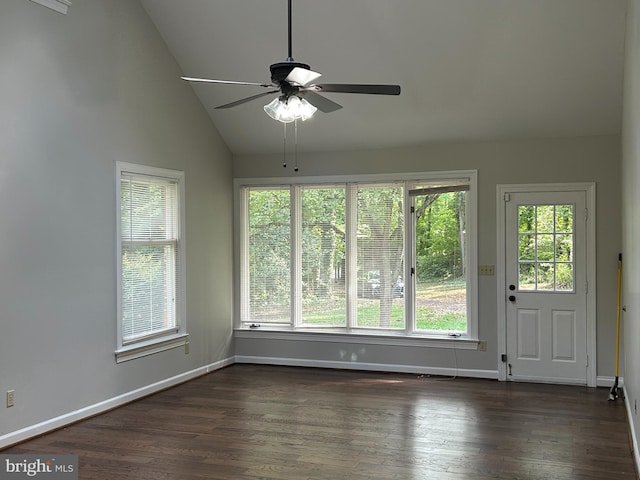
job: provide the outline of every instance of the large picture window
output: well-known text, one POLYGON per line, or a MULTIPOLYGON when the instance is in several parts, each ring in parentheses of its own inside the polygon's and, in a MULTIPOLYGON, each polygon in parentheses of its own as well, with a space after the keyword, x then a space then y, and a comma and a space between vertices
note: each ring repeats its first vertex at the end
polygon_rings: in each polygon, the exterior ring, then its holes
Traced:
POLYGON ((239 328, 292 331, 351 333, 398 336, 447 337, 477 339, 475 220, 475 172, 449 172, 445 174, 421 174, 411 178, 388 178, 380 176, 352 177, 326 182, 310 179, 288 184, 281 180, 237 182, 239 204, 240 264, 239 328))
POLYGON ((134 356, 151 353, 158 349, 158 344, 164 342, 164 347, 173 347, 171 340, 177 340, 181 344, 184 340, 185 329, 182 308, 184 285, 182 271, 184 262, 181 205, 182 173, 127 164, 118 164, 118 272, 118 360, 125 359, 134 352, 134 356))

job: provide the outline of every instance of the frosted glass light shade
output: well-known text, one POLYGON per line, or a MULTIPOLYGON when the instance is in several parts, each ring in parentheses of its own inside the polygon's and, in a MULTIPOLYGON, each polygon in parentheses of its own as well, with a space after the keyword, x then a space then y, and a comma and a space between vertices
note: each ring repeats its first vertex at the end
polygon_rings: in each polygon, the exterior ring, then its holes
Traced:
POLYGON ((312 117, 317 110, 318 109, 309 103, 309 102, 294 95, 288 98, 278 97, 268 104, 264 106, 264 110, 270 117, 283 123, 290 123, 296 120, 306 120, 312 117))

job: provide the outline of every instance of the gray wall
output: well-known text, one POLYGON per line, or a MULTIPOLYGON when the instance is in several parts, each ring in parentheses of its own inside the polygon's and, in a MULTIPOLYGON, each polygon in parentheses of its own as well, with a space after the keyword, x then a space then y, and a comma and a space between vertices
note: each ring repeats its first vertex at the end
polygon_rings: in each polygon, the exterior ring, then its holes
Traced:
POLYGON ((142 7, 134 0, 75 0, 66 16, 26 0, 1 0, 0 5, 0 395, 0 436, 233 356, 232 331, 232 260, 232 183, 231 156, 189 85, 179 79, 181 72, 142 7), (191 353, 177 349, 117 365, 113 359, 116 344, 115 161, 122 161, 183 170, 186 178, 187 274, 187 318, 191 353), (5 409, 5 391, 15 389, 16 406, 5 409))
MULTIPOLYGON (((614 376, 615 321, 617 256, 621 248, 620 179, 620 138, 616 136, 603 136, 509 142, 445 144, 372 151, 306 154, 299 157, 300 176, 478 169, 478 264, 496 264, 496 185, 501 184, 577 182, 597 182, 597 336, 597 376, 614 376)), ((257 340, 250 338, 236 338, 236 354, 243 356, 273 357, 325 361, 339 361, 345 350, 358 352, 359 361, 367 363, 410 365, 445 368, 455 366, 451 351, 434 348, 369 347, 363 353, 357 344, 323 344, 313 345, 277 340, 257 340)), ((487 352, 459 351, 457 355, 458 368, 473 370, 497 370, 497 332, 496 277, 479 277, 479 336, 488 342, 487 352)), ((292 169, 283 169, 281 155, 264 156, 234 156, 234 177, 275 177, 295 174, 292 169)))
MULTIPOLYGON (((622 301, 626 306, 626 311, 622 315, 622 327, 624 347, 624 378, 626 397, 628 403, 634 442, 640 433, 636 407, 640 394, 640 352, 638 341, 640 337, 640 178, 640 0, 630 0, 627 13, 626 56, 622 147, 623 225, 623 284, 622 301)), ((637 464, 639 459, 638 444, 634 448, 637 464)))

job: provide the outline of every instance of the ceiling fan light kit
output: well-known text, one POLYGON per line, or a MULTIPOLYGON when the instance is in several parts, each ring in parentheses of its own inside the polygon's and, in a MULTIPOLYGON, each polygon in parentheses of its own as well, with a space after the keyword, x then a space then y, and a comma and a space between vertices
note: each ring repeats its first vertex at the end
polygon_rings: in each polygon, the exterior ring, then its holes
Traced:
POLYGON ((289 97, 279 97, 263 107, 265 112, 273 119, 285 123, 290 123, 296 120, 306 120, 312 117, 313 115, 318 109, 312 105, 306 100, 297 96, 291 96, 289 97))

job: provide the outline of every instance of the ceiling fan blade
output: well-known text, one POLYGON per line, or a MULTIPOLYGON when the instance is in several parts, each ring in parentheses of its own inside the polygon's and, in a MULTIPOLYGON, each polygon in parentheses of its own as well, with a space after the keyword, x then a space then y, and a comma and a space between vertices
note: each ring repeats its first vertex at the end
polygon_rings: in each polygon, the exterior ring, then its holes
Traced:
POLYGON ((301 86, 305 86, 309 84, 321 76, 322 74, 311 70, 298 67, 294 67, 285 79, 287 82, 295 84, 301 86))
POLYGON ((215 107, 215 109, 224 109, 229 108, 246 103, 255 99, 269 95, 275 93, 280 93, 280 90, 274 90, 265 92, 248 97, 229 103, 215 107))
POLYGON ((349 93, 366 94, 389 95, 399 95, 401 90, 399 85, 366 84, 317 84, 307 87, 307 88, 316 92, 326 92, 349 93))
POLYGON ((269 88, 274 86, 272 85, 253 82, 249 82, 233 81, 212 79, 202 78, 188 77, 182 76, 181 78, 186 81, 193 82, 215 83, 220 84, 248 85, 253 86, 257 86, 269 88))
POLYGON ((299 95, 303 97, 311 104, 317 108, 321 111, 325 113, 329 113, 338 110, 342 108, 342 106, 333 101, 314 92, 309 90, 305 91, 304 90, 299 92, 299 95))

